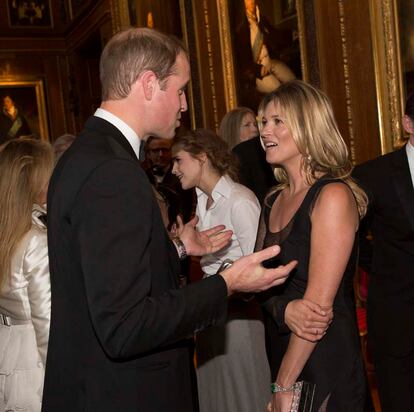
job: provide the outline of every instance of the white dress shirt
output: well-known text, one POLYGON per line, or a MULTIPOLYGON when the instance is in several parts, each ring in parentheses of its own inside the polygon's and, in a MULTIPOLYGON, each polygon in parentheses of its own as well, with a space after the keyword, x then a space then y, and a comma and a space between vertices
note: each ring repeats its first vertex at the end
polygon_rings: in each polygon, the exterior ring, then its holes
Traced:
POLYGON ((410 140, 407 144, 406 146, 406 150, 409 166, 411 177, 412 182, 414 188, 414 147, 410 140))
POLYGON ((140 140, 138 136, 132 128, 117 116, 102 108, 98 108, 94 114, 94 116, 101 118, 107 121, 117 128, 124 136, 130 144, 136 155, 139 160, 140 144, 140 140))
POLYGON ((199 218, 198 229, 204 230, 216 225, 223 224, 228 229, 232 230, 233 234, 229 245, 220 251, 202 257, 201 262, 202 269, 207 276, 216 274, 224 259, 228 259, 235 260, 244 255, 252 253, 255 244, 260 214, 260 206, 256 197, 252 191, 246 187, 233 181, 229 176, 226 175, 221 177, 214 188, 212 193, 213 203, 208 210, 206 208, 208 196, 198 188, 196 189, 198 200, 196 213, 199 218))

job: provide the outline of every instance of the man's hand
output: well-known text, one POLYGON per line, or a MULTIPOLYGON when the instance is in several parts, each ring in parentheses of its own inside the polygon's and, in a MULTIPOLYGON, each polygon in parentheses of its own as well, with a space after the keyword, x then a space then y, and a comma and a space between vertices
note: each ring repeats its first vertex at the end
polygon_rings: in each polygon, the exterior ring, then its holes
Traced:
POLYGON ((333 313, 332 309, 324 310, 317 304, 305 299, 292 300, 286 307, 285 314, 285 323, 293 333, 303 339, 313 342, 319 341, 325 334, 333 317, 333 313))
POLYGON ((238 292, 259 292, 280 284, 284 282, 292 269, 296 266, 297 262, 295 261, 290 262, 286 265, 282 265, 273 269, 266 269, 260 264, 265 260, 269 259, 277 255, 280 251, 280 246, 272 246, 259 252, 242 257, 235 261, 231 267, 220 273, 226 282, 228 291, 228 295, 238 292))
POLYGON ((186 249, 187 255, 198 256, 204 256, 202 255, 213 253, 225 247, 229 242, 233 232, 230 230, 225 230, 225 225, 219 225, 204 231, 199 232, 196 228, 196 225, 198 221, 197 215, 186 224, 184 226, 182 220, 178 215, 177 220, 177 232, 186 249))

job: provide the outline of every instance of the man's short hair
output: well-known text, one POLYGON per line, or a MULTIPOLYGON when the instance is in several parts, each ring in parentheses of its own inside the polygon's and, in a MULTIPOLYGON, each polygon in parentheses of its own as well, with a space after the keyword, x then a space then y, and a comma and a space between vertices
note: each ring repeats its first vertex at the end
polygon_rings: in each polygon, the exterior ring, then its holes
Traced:
POLYGON ((119 100, 125 98, 129 95, 131 87, 143 72, 149 70, 154 72, 163 87, 167 78, 174 73, 176 60, 179 53, 186 53, 185 49, 182 43, 177 39, 152 29, 144 28, 132 28, 118 33, 112 37, 103 50, 100 61, 100 77, 102 88, 102 100, 119 100))

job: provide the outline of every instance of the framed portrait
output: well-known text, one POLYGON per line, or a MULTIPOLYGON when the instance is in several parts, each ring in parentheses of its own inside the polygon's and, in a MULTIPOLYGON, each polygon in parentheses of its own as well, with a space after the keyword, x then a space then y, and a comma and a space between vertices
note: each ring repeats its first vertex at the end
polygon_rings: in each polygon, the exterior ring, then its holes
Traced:
POLYGON ((297 78, 301 79, 306 77, 303 72, 304 63, 302 58, 301 43, 301 23, 302 25, 301 1, 273 0, 218 0, 220 32, 223 52, 224 71, 227 93, 227 109, 229 110, 237 106, 246 106, 256 110, 263 96, 276 88, 282 83, 297 78))
POLYGON ((9 23, 11 27, 22 28, 37 27, 52 28, 52 15, 50 3, 50 0, 7 0, 9 23))
POLYGON ((45 140, 49 140, 44 91, 42 80, 18 80, 0 80, 0 100, 1 104, 0 121, 0 142, 29 135, 45 140))
POLYGON ((398 147, 406 140, 402 126, 402 119, 406 99, 409 94, 414 92, 414 30, 412 23, 414 16, 414 3, 410 0, 370 0, 371 26, 373 45, 376 83, 380 129, 381 150, 384 155, 398 147))

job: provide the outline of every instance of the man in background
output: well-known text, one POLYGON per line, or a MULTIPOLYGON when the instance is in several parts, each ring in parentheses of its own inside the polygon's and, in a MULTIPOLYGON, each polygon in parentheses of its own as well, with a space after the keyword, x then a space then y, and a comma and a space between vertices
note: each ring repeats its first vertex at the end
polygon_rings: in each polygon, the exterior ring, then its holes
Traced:
POLYGON ((367 215, 361 223, 360 265, 369 275, 369 280, 367 304, 368 335, 372 350, 375 372, 382 411, 387 412, 395 411, 408 412, 414 410, 414 328, 412 327, 414 319, 414 93, 407 99, 403 123, 403 127, 410 137, 406 145, 402 148, 356 167, 353 176, 369 196, 369 206, 367 215), (372 235, 372 243, 366 238, 369 231, 372 235))

